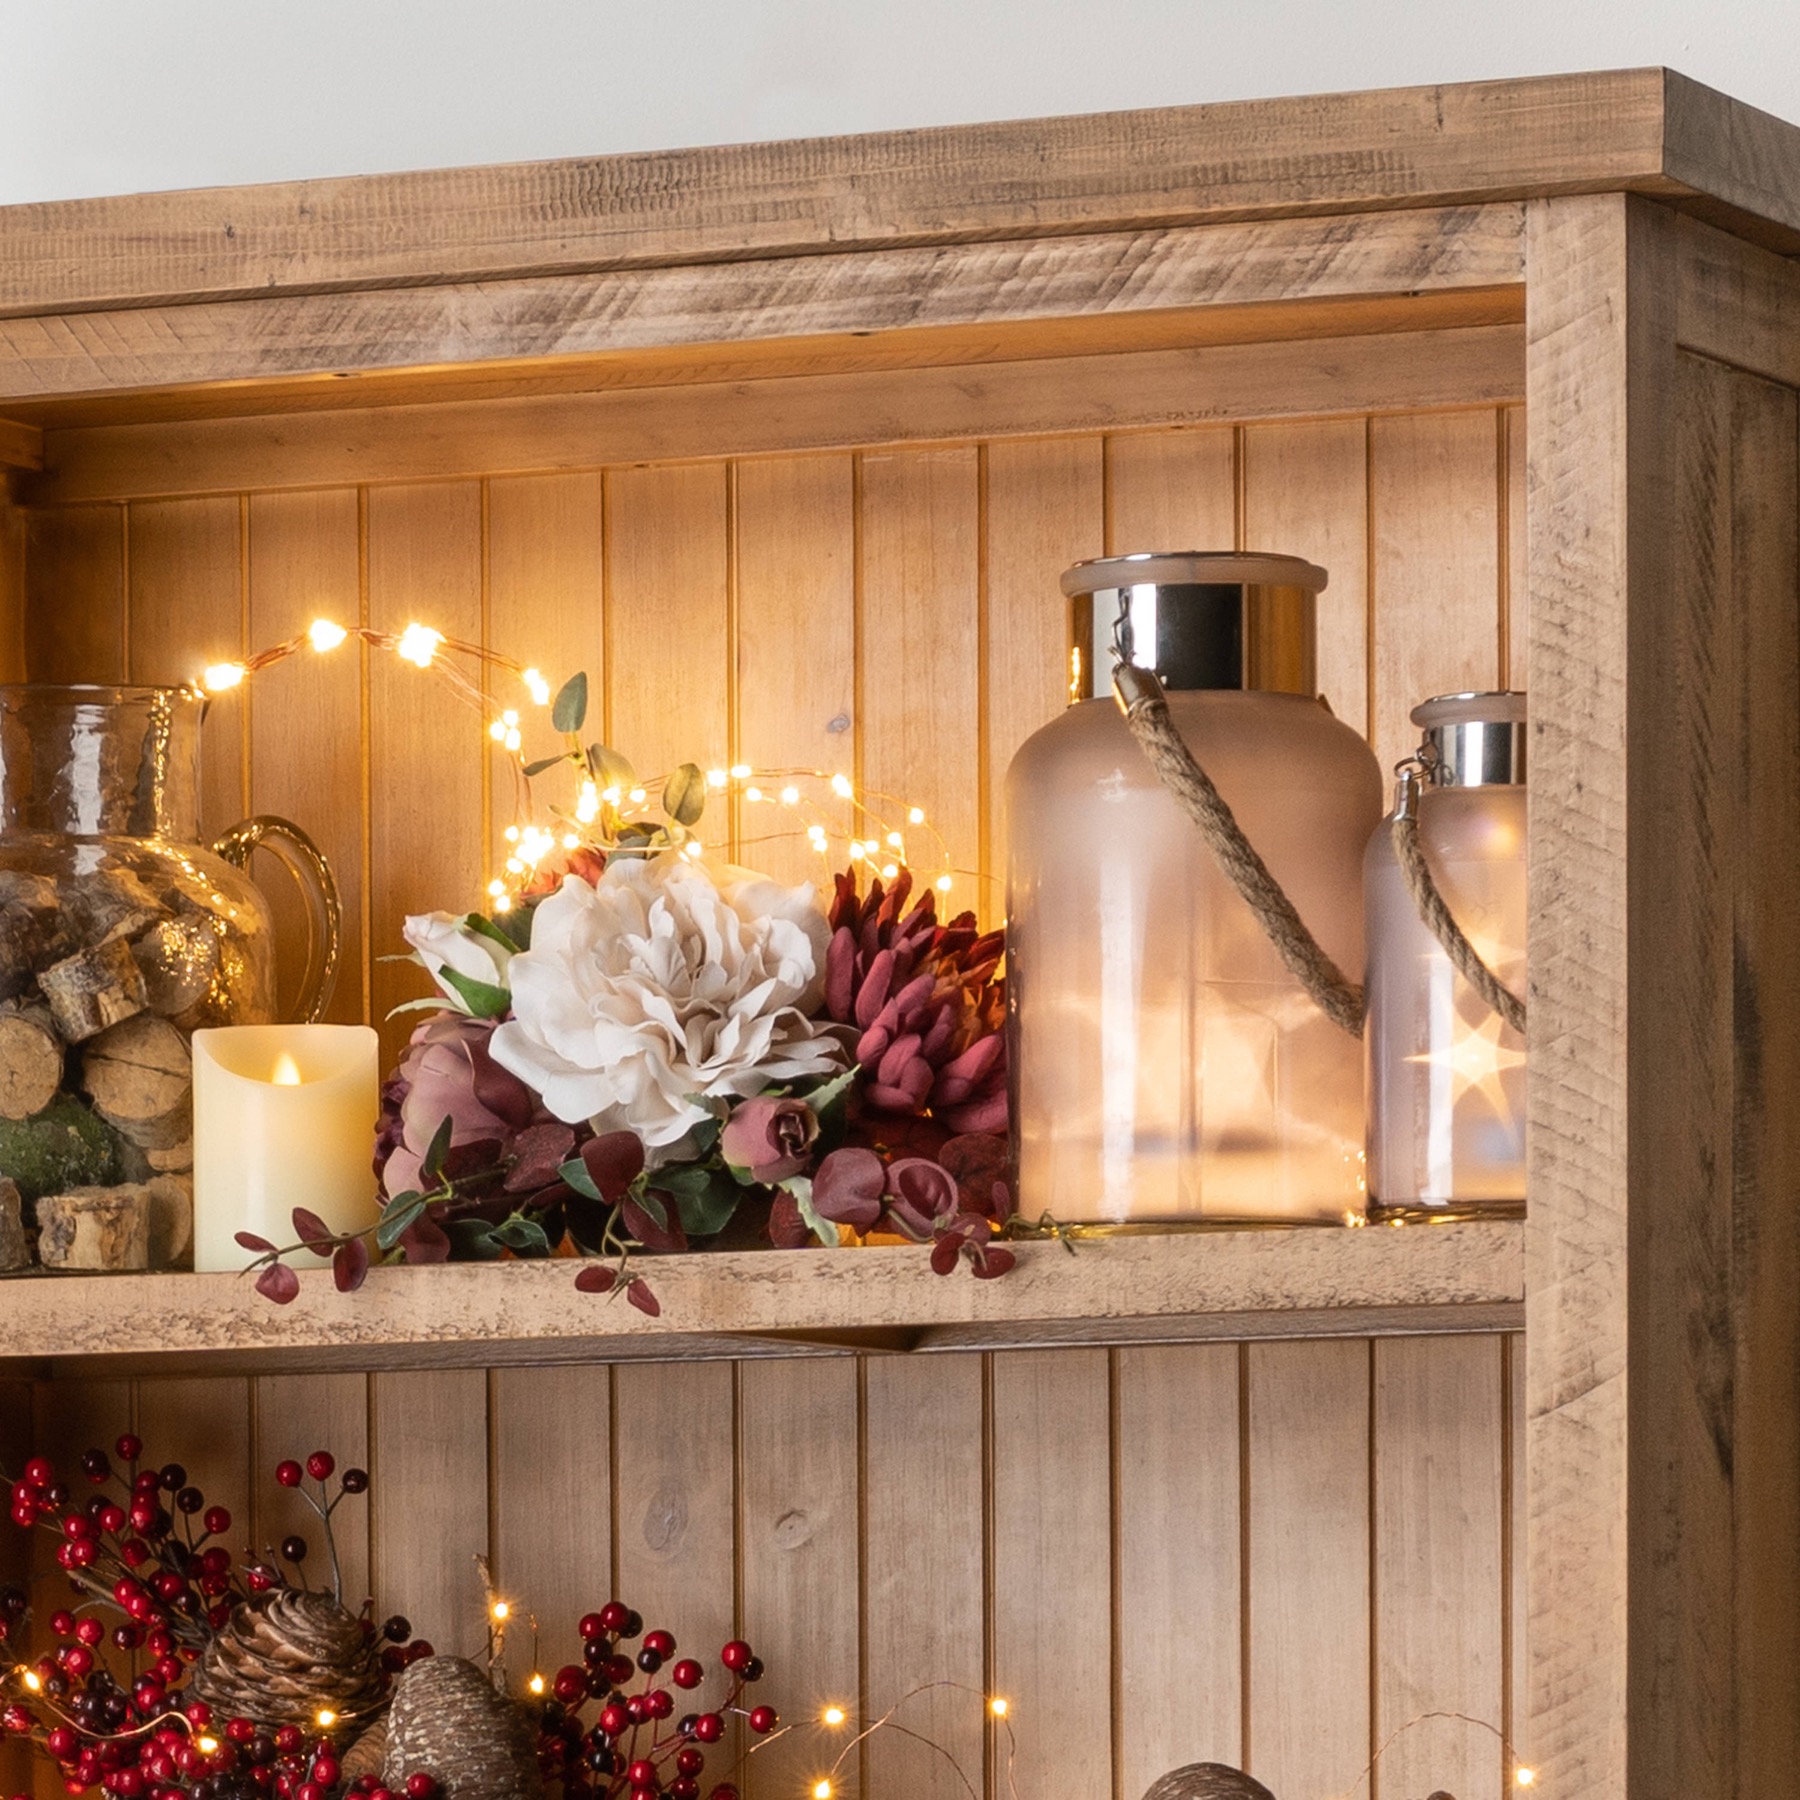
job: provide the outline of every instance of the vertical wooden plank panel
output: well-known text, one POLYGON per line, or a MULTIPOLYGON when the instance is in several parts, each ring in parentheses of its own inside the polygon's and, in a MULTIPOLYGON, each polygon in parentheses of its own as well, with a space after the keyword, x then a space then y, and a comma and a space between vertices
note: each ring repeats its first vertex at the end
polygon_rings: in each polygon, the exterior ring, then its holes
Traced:
POLYGON ((1151 551, 1228 551, 1235 547, 1237 511, 1234 433, 1230 427, 1121 435, 1106 440, 1107 554, 1151 551))
MULTIPOLYGON (((980 1357, 945 1355, 917 1361, 897 1357, 871 1360, 864 1365, 865 1541, 865 1714, 878 1717, 923 1683, 961 1683, 919 1695, 905 1704, 899 1721, 949 1752, 979 1792, 983 1791, 984 1717, 982 1704, 985 1583, 982 1366, 980 1357)), ((906 1795, 908 1800, 967 1800, 964 1784, 928 1746, 896 1733, 879 1733, 865 1747, 863 1792, 871 1796, 906 1795)), ((1024 1736, 1037 1729, 1039 1721, 1021 1716, 1014 1726, 1024 1736)))
POLYGON ((1241 1766, 1243 1752, 1242 1559, 1239 1348, 1223 1344, 1120 1349, 1117 1353, 1118 1567, 1116 1605, 1120 1628, 1120 1665, 1116 1689, 1122 1728, 1119 1794, 1133 1800, 1167 1770, 1198 1760, 1241 1766))
POLYGON ((1370 703, 1371 739, 1384 770, 1417 746, 1409 711, 1424 699, 1448 692, 1493 688, 1497 679, 1498 493, 1496 434, 1492 411, 1380 417, 1371 426, 1371 500, 1374 532, 1375 634, 1370 703))
POLYGON ((480 1653, 486 1638, 484 1597, 474 1558, 488 1551, 488 1462, 486 1376, 480 1369, 382 1373, 371 1378, 372 1533, 377 1617, 400 1612, 439 1652, 469 1656, 480 1653))
MULTIPOLYGON (((690 759, 704 768, 730 761, 731 721, 727 505, 727 475, 723 463, 642 467, 609 471, 606 478, 606 733, 644 779, 663 775, 690 759)), ((598 707, 590 716, 590 737, 598 739, 602 720, 598 707)))
MULTIPOLYGON (((352 1024, 368 1017, 370 970, 366 926, 363 654, 353 641, 329 653, 306 652, 257 676, 251 698, 250 732, 253 810, 292 818, 318 842, 334 873, 342 906, 342 948, 336 984, 325 1019, 352 1024)), ((285 641, 321 618, 349 627, 361 622, 359 508, 354 489, 252 496, 249 515, 250 637, 254 647, 285 641)), ((267 885, 277 920, 282 1016, 293 1015, 303 968, 306 922, 297 890, 279 875, 267 885)))
POLYGON ((1101 1797, 1113 1791, 1110 1657, 1099 1630, 1111 1607, 1112 1477, 1110 1381, 1107 1352, 1097 1350, 1013 1351, 994 1357, 992 1379, 993 1497, 992 1635, 994 1688, 1015 1710, 1019 1744, 1015 1775, 1020 1794, 1063 1792, 1101 1797), (1071 1652, 1080 1646, 1081 1677, 1071 1681, 1071 1652))
POLYGON ((1507 562, 1505 671, 1503 686, 1529 692, 1530 583, 1528 578, 1526 429, 1523 406, 1502 408, 1505 455, 1507 562))
MULTIPOLYGON (((987 904, 976 879, 981 845, 981 783, 978 759, 968 753, 979 732, 979 495, 977 451, 968 449, 870 453, 862 459, 862 585, 859 610, 862 729, 859 740, 863 789, 922 808, 944 841, 956 883, 939 910, 945 914, 987 904)), ((916 829, 914 857, 927 866, 916 829)))
POLYGON ((1348 419, 1249 426, 1244 434, 1245 548, 1301 556, 1326 568, 1330 580, 1317 605, 1318 682, 1335 715, 1366 735, 1369 729, 1368 646, 1369 642, 1367 421, 1348 419))
POLYGON ((121 505, 97 504, 30 512, 27 526, 25 652, 29 679, 40 682, 103 683, 124 680, 126 662, 125 561, 125 513, 121 505))
POLYGON ((986 634, 982 702, 987 817, 986 892, 996 916, 1004 898, 1006 867, 1005 776, 1019 744, 1068 705, 1067 607, 1058 578, 1072 563, 1104 553, 1104 450, 1099 438, 997 441, 986 450, 986 634))
POLYGON ((494 1476, 492 1567, 497 1587, 513 1608, 507 1647, 508 1672, 515 1689, 535 1665, 547 1674, 579 1656, 578 1622, 583 1613, 611 1598, 611 1374, 604 1364, 500 1370, 490 1373, 491 1462, 494 1476), (539 1634, 535 1657, 529 1619, 536 1619, 539 1634))
POLYGON ((1462 1800, 1501 1800, 1497 1731, 1502 1731, 1502 1362, 1508 1340, 1491 1336, 1386 1339, 1375 1346, 1376 1742, 1388 1742, 1376 1771, 1375 1794, 1402 1797, 1444 1788, 1462 1800), (1467 1715, 1423 1720, 1426 1713, 1467 1715))
MULTIPOLYGON (((754 1755, 742 1786, 750 1800, 784 1800, 809 1790, 854 1732, 861 1683, 859 1603, 861 1542, 858 1530, 859 1480, 853 1449, 857 1436, 858 1377, 852 1360, 756 1360, 740 1364, 740 1577, 743 1630, 772 1672, 768 1687, 793 1732, 754 1755), (839 1703, 854 1722, 837 1731, 817 1724, 826 1703, 839 1703)), ((858 1792, 854 1755, 832 1788, 847 1800, 858 1792)))
MULTIPOLYGON (((149 1455, 161 1463, 178 1462, 186 1469, 190 1484, 200 1488, 208 1503, 226 1506, 232 1517, 232 1531, 219 1541, 237 1559, 251 1542, 251 1496, 255 1482, 250 1385, 248 1378, 223 1376, 200 1378, 145 1378, 136 1385, 136 1427, 149 1455)), ((322 1586, 329 1574, 321 1535, 316 1529, 306 1533, 312 1553, 301 1572, 308 1583, 322 1586)))
MULTIPOLYGON (((0 1378, 0 1482, 18 1479, 33 1451, 33 1385, 25 1379, 0 1378)), ((13 1526, 9 1518, 0 1527, 0 1588, 16 1586, 27 1591, 31 1573, 32 1537, 13 1526)), ((0 1794, 15 1795, 25 1792, 34 1775, 33 1756, 24 1743, 8 1735, 0 1738, 0 1794)), ((0 1653, 10 1661, 26 1660, 27 1644, 23 1637, 7 1641, 0 1653)))
MULTIPOLYGON (((716 1703, 723 1691, 716 1652, 735 1632, 734 1575, 736 1534, 733 1371, 725 1362, 620 1365, 614 1372, 614 1519, 618 1596, 641 1612, 648 1628, 665 1627, 708 1666, 708 1680, 696 1693, 701 1701, 716 1703)), ((722 1779, 723 1758, 709 1755, 709 1778, 722 1779)))
MULTIPOLYGON (((391 1066, 411 1027, 409 1020, 387 1021, 391 1008, 428 990, 422 970, 378 959, 403 949, 403 916, 431 909, 459 910, 479 903, 484 868, 482 777, 487 741, 478 718, 430 675, 384 652, 371 658, 369 676, 370 885, 373 1018, 382 1032, 383 1067, 391 1066)), ((480 494, 476 483, 371 489, 367 497, 367 570, 370 625, 398 633, 413 619, 466 641, 479 641, 481 630, 480 494)))
MULTIPOLYGON (((544 675, 553 692, 578 671, 588 673, 596 726, 605 694, 603 595, 603 481, 598 471, 493 479, 488 485, 488 645, 492 650, 544 675)), ((497 708, 518 710, 523 721, 525 761, 553 755, 563 747, 546 709, 537 708, 519 682, 496 672, 489 681, 497 708)), ((514 821, 518 805, 514 759, 495 748, 492 755, 493 863, 505 863, 500 833, 514 821)), ((543 819, 550 804, 570 806, 575 796, 562 770, 540 777, 536 816, 543 819)))
POLYGON ((1371 1753, 1370 1682, 1369 1345, 1360 1341, 1255 1344, 1248 1348, 1249 1638, 1247 1767, 1278 1796, 1350 1794, 1371 1753))
POLYGON ((1525 1334, 1516 1332, 1507 1339, 1510 1423, 1508 1483, 1510 1559, 1508 1638, 1508 1712, 1504 1728, 1508 1737, 1501 1760, 1503 1782, 1511 1780, 1514 1761, 1520 1756, 1529 1703, 1528 1554, 1526 1358, 1525 1334))
MULTIPOLYGON (((339 1473, 351 1467, 369 1468, 369 1379, 360 1373, 257 1377, 253 1381, 256 1459, 252 1482, 253 1542, 260 1548, 276 1544, 293 1531, 318 1538, 317 1519, 298 1494, 275 1483, 273 1471, 283 1459, 305 1460, 313 1451, 327 1450, 335 1457, 339 1473)), ((332 1518, 346 1603, 353 1611, 371 1596, 371 1526, 376 1499, 372 1491, 368 1497, 344 1500, 332 1518)))
MULTIPOLYGON (((855 748, 855 484, 852 458, 836 455, 752 460, 735 467, 736 690, 738 711, 734 758, 763 769, 794 767, 852 774, 855 748)), ((833 867, 808 847, 801 833, 810 819, 779 810, 745 805, 739 821, 743 862, 787 883, 818 882, 833 867)), ((823 821, 835 833, 853 829, 852 809, 824 792, 823 821)), ((714 800, 721 816, 701 828, 710 841, 724 828, 724 805, 714 800)))
MULTIPOLYGON (((235 494, 184 500, 138 502, 129 506, 127 677, 132 682, 171 686, 192 683, 208 665, 239 660, 247 653, 241 503, 235 494)), ((215 695, 208 704, 203 736, 201 827, 207 841, 245 816, 244 744, 247 690, 242 687, 215 695)))
POLYGON ((12 501, 12 483, 0 475, 0 679, 15 683, 26 679, 26 550, 28 530, 26 512, 12 501))

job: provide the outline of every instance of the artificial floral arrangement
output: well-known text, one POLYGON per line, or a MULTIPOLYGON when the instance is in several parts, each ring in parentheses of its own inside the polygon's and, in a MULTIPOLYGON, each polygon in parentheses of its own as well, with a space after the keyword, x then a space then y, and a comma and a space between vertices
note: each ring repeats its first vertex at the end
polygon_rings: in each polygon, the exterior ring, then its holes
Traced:
MULTIPOLYGON (((47 1619, 54 1645, 33 1656, 24 1641, 31 1610, 24 1590, 0 1586, 0 1735, 24 1740, 54 1762, 69 1794, 97 1789, 110 1800, 540 1800, 741 1800, 735 1779, 700 1785, 710 1760, 736 1775, 746 1758, 790 1731, 773 1705, 747 1698, 766 1671, 749 1643, 734 1637, 718 1651, 718 1674, 615 1598, 580 1618, 581 1656, 548 1675, 534 1670, 515 1695, 505 1676, 509 1605, 489 1588, 486 1666, 437 1653, 398 1616, 376 1628, 369 1608, 346 1610, 331 1520, 342 1500, 369 1492, 369 1477, 322 1450, 276 1465, 276 1482, 299 1493, 323 1523, 332 1583, 315 1591, 300 1579, 310 1546, 299 1534, 238 1564, 224 1544, 234 1525, 227 1509, 209 1505, 179 1464, 144 1463, 141 1439, 127 1432, 109 1453, 92 1448, 79 1459, 82 1499, 45 1457, 34 1457, 9 1485, 13 1523, 50 1534, 74 1598, 47 1619), (115 1674, 111 1655, 137 1662, 115 1674), (120 1615, 110 1633, 96 1612, 120 1615)), ((869 1735, 899 1726, 895 1716, 917 1695, 954 1683, 928 1682, 842 1741, 810 1791, 827 1800, 846 1761, 869 1735)), ((1010 1777, 1012 1734, 1004 1700, 983 1701, 1006 1735, 1010 1777)), ((848 1711, 832 1704, 818 1722, 832 1732, 850 1725, 848 1711)))
POLYGON ((552 810, 553 825, 512 828, 511 882, 494 882, 492 912, 408 917, 404 936, 439 992, 404 1009, 427 1012, 385 1088, 375 1161, 384 1210, 370 1232, 336 1236, 304 1209, 295 1213, 296 1247, 241 1233, 266 1296, 285 1303, 299 1288, 283 1257, 300 1246, 332 1258, 340 1288, 359 1287, 374 1254, 412 1262, 582 1255, 578 1289, 622 1293, 646 1313, 661 1309, 633 1254, 766 1241, 784 1249, 884 1236, 929 1245, 932 1268, 946 1275, 964 1261, 979 1279, 1003 1275, 1015 1257, 996 1240, 1014 1228, 1005 1143, 1007 1108, 1001 932, 981 933, 971 912, 940 921, 933 886, 917 893, 900 832, 853 846, 827 904, 812 887, 786 887, 746 869, 709 864, 696 830, 710 795, 742 774, 683 765, 649 789, 615 750, 582 742, 588 687, 578 675, 557 694, 552 716, 567 748, 521 770, 524 781, 562 767, 578 782, 574 808, 552 810))

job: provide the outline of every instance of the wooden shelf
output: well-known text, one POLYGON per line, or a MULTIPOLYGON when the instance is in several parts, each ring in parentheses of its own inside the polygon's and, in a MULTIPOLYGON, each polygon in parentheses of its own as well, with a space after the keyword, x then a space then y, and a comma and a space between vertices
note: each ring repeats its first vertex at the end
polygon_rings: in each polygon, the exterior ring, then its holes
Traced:
POLYGON ((1523 1226, 1515 1222, 1450 1223, 1397 1229, 1232 1230, 1084 1241, 1073 1255, 1056 1243, 1021 1244, 1019 1267, 998 1282, 932 1274, 922 1249, 689 1255, 646 1262, 664 1313, 653 1320, 619 1300, 576 1293, 567 1261, 376 1269, 360 1294, 339 1295, 325 1270, 304 1272, 296 1302, 276 1308, 234 1274, 24 1278, 0 1284, 0 1366, 56 1373, 262 1368, 394 1367, 977 1348, 1516 1329, 1523 1325, 1523 1226))

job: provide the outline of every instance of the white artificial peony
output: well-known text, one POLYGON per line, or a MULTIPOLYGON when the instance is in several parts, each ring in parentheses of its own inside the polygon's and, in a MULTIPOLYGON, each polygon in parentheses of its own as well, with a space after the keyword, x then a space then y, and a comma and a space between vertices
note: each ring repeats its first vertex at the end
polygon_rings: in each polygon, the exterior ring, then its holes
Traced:
POLYGON ((533 1088, 553 1115, 566 1122, 589 1121, 597 1132, 629 1128, 642 1138, 651 1167, 692 1154, 695 1128, 724 1110, 701 1101, 728 1102, 762 1093, 771 1084, 826 1075, 842 1068, 845 1052, 828 1021, 812 1020, 820 1005, 829 928, 809 887, 790 888, 740 872, 721 883, 690 859, 667 855, 651 859, 614 857, 596 884, 571 876, 535 910, 530 948, 510 962, 513 1017, 494 1031, 493 1059, 533 1088))
POLYGON ((467 916, 438 911, 405 917, 403 935, 452 1008, 467 1015, 472 1009, 441 973, 446 967, 470 980, 503 990, 509 985, 509 967, 515 952, 492 937, 472 930, 465 921, 467 916))

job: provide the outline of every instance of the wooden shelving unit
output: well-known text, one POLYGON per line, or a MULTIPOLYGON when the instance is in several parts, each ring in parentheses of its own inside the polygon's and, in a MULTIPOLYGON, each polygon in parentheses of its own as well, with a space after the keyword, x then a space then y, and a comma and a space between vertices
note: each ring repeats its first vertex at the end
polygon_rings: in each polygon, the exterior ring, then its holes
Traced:
POLYGON ((1448 1223, 1402 1228, 1223 1231, 1082 1241, 1074 1254, 1051 1242, 1019 1244, 1020 1266, 999 1282, 933 1275, 921 1250, 899 1247, 812 1253, 731 1253, 646 1259, 638 1267, 653 1283, 664 1312, 654 1320, 619 1300, 574 1293, 566 1261, 374 1270, 361 1294, 338 1295, 326 1271, 303 1273, 299 1299, 277 1308, 233 1274, 39 1278, 0 1283, 0 1371, 37 1366, 49 1375, 394 1368, 841 1351, 928 1351, 1512 1330, 1523 1325, 1523 1226, 1516 1223, 1448 1223))
MULTIPOLYGON (((745 1618, 794 1683, 879 1697, 939 1675, 1014 1696, 1030 1800, 1130 1799, 1179 1761, 1246 1764, 1284 1800, 1350 1793, 1385 1738, 1377 1792, 1501 1800, 1517 1747, 1552 1800, 1786 1793, 1800 1756, 1800 962, 1791 891, 1800 845, 1800 131, 1662 70, 1646 70, 0 211, 0 673, 50 680, 170 681, 331 615, 398 629, 413 615, 551 669, 590 668, 611 736, 647 768, 703 759, 842 767, 927 806, 959 868, 1002 866, 1006 758, 1061 702, 1057 571, 1099 551, 1237 545, 1301 553, 1331 569, 1318 660, 1327 695, 1389 765, 1412 747, 1407 709, 1431 692, 1512 685, 1532 695, 1530 1214, 1527 1224, 1236 1233, 1031 1247, 1002 1283, 935 1278, 912 1250, 661 1261, 661 1321, 576 1294, 557 1266, 381 1271, 350 1301, 315 1276, 285 1313, 221 1277, 0 1282, 0 1458, 77 1450, 133 1420, 157 1438, 199 1434, 205 1483, 249 1507, 261 1456, 329 1441, 376 1470, 378 1510, 351 1562, 445 1646, 474 1643, 480 1603, 460 1547, 485 1544, 523 1603, 556 1622, 583 1556, 711 1635, 745 1618)), ((287 812, 323 838, 350 892, 342 1019, 379 1018, 416 990, 387 962, 401 914, 477 893, 494 845, 485 746, 388 668, 338 661, 214 705, 206 791, 215 820, 287 812)), ((945 1800, 961 1791, 925 1751, 871 1746, 861 1800, 945 1800)), ((921 1723, 991 1771, 981 1722, 946 1707, 921 1723)), ((766 1760, 752 1800, 800 1791, 806 1767, 766 1760)))

